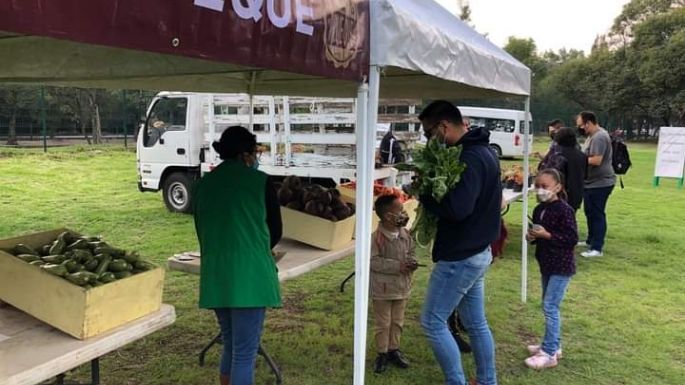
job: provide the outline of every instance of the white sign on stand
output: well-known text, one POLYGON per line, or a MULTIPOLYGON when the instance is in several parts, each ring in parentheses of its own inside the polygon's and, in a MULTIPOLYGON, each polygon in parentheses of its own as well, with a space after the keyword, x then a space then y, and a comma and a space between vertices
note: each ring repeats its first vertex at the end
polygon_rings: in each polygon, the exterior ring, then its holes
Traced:
POLYGON ((685 165, 685 127, 661 127, 660 129, 655 172, 655 178, 664 177, 682 179, 685 165))

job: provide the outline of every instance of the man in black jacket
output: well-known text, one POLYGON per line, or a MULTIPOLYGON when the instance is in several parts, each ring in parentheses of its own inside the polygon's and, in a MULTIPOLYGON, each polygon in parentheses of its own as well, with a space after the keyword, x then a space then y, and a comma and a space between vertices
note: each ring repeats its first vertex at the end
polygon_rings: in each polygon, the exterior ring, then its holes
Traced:
POLYGON ((435 264, 431 275, 421 318, 421 324, 449 385, 466 385, 459 350, 447 327, 447 319, 456 307, 469 335, 477 368, 477 380, 480 385, 493 385, 497 384, 495 367, 494 342, 485 316, 484 305, 484 277, 492 260, 490 245, 499 236, 502 193, 499 162, 496 155, 489 147, 489 131, 479 128, 468 131, 464 125, 459 109, 447 101, 434 101, 419 116, 427 137, 436 139, 448 146, 462 145, 462 152, 459 160, 467 165, 459 183, 438 203, 430 196, 420 196, 421 204, 438 218, 438 229, 432 253, 435 264))

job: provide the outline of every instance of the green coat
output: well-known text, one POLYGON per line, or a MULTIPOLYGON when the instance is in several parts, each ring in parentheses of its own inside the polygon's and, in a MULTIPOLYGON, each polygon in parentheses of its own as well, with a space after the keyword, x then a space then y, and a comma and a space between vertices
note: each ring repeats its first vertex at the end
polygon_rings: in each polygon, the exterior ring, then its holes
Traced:
POLYGON ((270 248, 270 236, 266 220, 266 206, 265 199, 267 175, 262 172, 252 169, 239 162, 230 160, 224 162, 211 172, 205 175, 195 186, 193 199, 195 225, 201 252, 200 298, 199 304, 201 308, 215 308, 232 307, 241 308, 264 307, 281 307, 281 300, 277 269, 270 248))

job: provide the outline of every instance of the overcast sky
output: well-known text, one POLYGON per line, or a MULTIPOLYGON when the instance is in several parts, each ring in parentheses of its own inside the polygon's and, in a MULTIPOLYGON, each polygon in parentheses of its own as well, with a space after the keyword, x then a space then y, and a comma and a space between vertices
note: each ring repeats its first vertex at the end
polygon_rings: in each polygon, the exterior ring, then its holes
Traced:
MULTIPOLYGON (((551 49, 556 51, 562 48, 574 48, 589 52, 596 36, 607 32, 611 26, 615 17, 619 15, 623 6, 630 0, 469 0, 472 11, 472 22, 479 33, 488 33, 488 38, 500 47, 504 46, 509 36, 525 38, 532 37, 535 41, 539 52, 551 49)), ((435 0, 454 13, 458 13, 458 0, 435 0)))

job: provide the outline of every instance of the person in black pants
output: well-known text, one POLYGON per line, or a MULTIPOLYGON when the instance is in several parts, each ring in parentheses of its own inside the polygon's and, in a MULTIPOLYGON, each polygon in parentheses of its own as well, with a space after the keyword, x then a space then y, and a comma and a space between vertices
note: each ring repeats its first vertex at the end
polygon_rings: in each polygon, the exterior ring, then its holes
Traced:
POLYGON ((607 203, 616 183, 616 176, 612 164, 613 156, 611 138, 605 129, 599 126, 596 116, 593 112, 584 111, 580 113, 577 118, 578 129, 584 131, 587 136, 584 151, 588 158, 588 171, 584 186, 583 206, 587 220, 588 234, 586 243, 589 250, 580 254, 586 258, 602 257, 604 244, 608 226, 606 212, 607 203))

